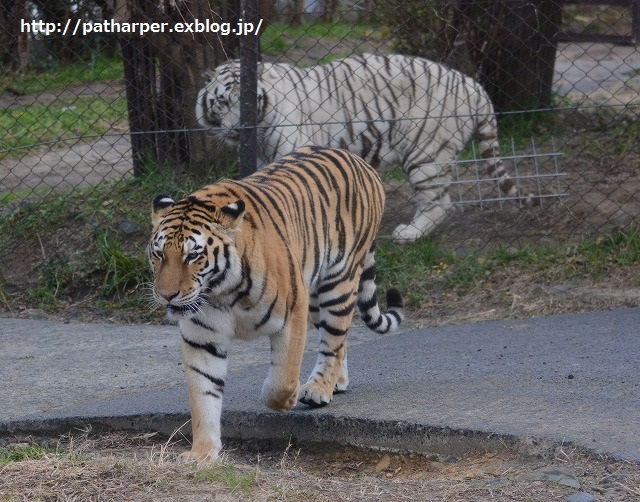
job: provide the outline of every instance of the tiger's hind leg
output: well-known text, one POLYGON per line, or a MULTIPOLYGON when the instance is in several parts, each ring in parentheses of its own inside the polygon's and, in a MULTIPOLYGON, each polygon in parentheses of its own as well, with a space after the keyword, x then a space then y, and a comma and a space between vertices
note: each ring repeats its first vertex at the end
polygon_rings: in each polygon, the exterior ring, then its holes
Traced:
POLYGON ((300 394, 300 401, 310 406, 324 406, 331 401, 334 393, 346 391, 349 383, 347 364, 347 357, 346 336, 352 320, 357 292, 357 282, 347 281, 336 286, 324 292, 321 284, 314 305, 313 298, 310 307, 311 321, 319 332, 320 336, 320 346, 316 364, 307 382, 302 388, 300 394))
POLYGON ((445 218, 447 212, 451 205, 449 190, 451 178, 448 172, 448 166, 436 162, 429 164, 422 164, 410 166, 408 170, 408 177, 415 194, 414 201, 417 207, 413 220, 408 224, 397 225, 393 233, 394 240, 399 243, 410 243, 432 232, 445 218))
MULTIPOLYGON (((342 370, 339 374, 335 389, 332 391, 335 393, 345 392, 349 386, 349 370, 347 366, 347 348, 345 344, 345 353, 342 362, 342 370)), ((309 318, 312 324, 317 327, 320 320, 320 308, 318 305, 318 293, 313 293, 309 299, 309 318)))
MULTIPOLYGON (((341 369, 334 389, 334 393, 346 392, 349 383, 348 370, 346 351, 346 346, 345 344, 344 355, 342 360, 341 369)), ((318 329, 320 318, 319 313, 318 294, 316 293, 311 295, 309 303, 309 315, 311 323, 318 329)))

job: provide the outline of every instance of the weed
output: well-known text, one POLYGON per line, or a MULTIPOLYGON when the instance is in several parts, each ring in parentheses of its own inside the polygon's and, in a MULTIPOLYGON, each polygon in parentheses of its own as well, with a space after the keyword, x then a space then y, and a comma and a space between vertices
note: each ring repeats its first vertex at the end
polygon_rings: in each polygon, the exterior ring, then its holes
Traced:
POLYGON ((431 239, 421 239, 406 246, 402 246, 389 242, 383 242, 378 248, 376 255, 376 268, 380 286, 385 289, 390 286, 396 286, 406 293, 408 306, 415 306, 428 294, 428 290, 431 286, 432 269, 442 263, 450 263, 451 259, 439 243, 431 239))
POLYGON ((73 261, 66 256, 58 254, 53 254, 38 262, 34 267, 37 272, 37 285, 27 289, 27 298, 29 302, 34 303, 37 308, 45 310, 50 310, 55 307, 61 294, 65 292, 68 287, 73 285, 77 282, 76 277, 81 271, 74 269, 73 261))
POLYGON ((501 271, 506 274, 517 274, 520 269, 531 272, 562 269, 566 279, 573 277, 602 277, 613 267, 628 267, 640 263, 640 230, 636 227, 631 227, 625 231, 619 231, 609 236, 586 239, 574 247, 561 249, 544 246, 525 246, 507 249, 499 248, 484 253, 471 249, 459 254, 446 249, 440 242, 430 239, 421 239, 409 245, 400 246, 389 242, 383 242, 378 248, 376 255, 379 288, 384 290, 391 286, 399 287, 405 293, 408 307, 416 308, 437 291, 450 291, 464 293, 491 279, 494 273, 501 271))
POLYGON ((567 263, 575 268, 576 273, 588 274, 594 277, 601 277, 613 266, 627 267, 640 262, 640 231, 637 226, 632 226, 626 230, 621 230, 608 236, 585 240, 574 248, 570 248, 567 252, 568 256, 567 263))
POLYGON ((5 281, 1 274, 0 275, 0 304, 2 304, 4 308, 7 308, 7 310, 11 310, 11 307, 8 298, 9 294, 7 291, 5 281))
POLYGON ((106 230, 98 230, 95 235, 95 243, 97 247, 100 258, 100 263, 104 276, 102 287, 103 294, 109 295, 135 288, 149 280, 149 268, 147 263, 143 256, 129 254, 124 251, 121 244, 106 230))
POLYGON ((78 98, 74 100, 60 100, 49 104, 39 103, 0 110, 0 128, 3 132, 3 136, 0 142, 0 155, 8 154, 13 155, 25 155, 25 150, 45 142, 91 135, 100 135, 112 130, 119 124, 124 124, 127 116, 127 107, 125 99, 119 98, 111 100, 99 97, 91 98, 78 98))
POLYGON ((273 56, 282 54, 296 46, 304 48, 304 38, 326 41, 331 40, 356 40, 361 41, 373 38, 379 40, 382 36, 382 32, 366 24, 352 25, 344 22, 314 23, 303 23, 297 26, 284 23, 272 23, 261 36, 261 48, 262 52, 273 56))
POLYGON ((194 473, 193 477, 195 481, 211 483, 222 483, 235 490, 247 491, 256 485, 256 479, 254 471, 247 474, 239 473, 235 467, 229 463, 225 465, 217 465, 204 469, 199 469, 194 473))
POLYGON ((551 137, 551 131, 557 131, 556 123, 558 120, 555 114, 544 112, 526 111, 528 112, 509 112, 498 116, 499 131, 499 135, 501 142, 501 151, 510 151, 512 148, 519 149, 528 147, 531 143, 532 139, 537 143, 541 143, 547 140, 551 137))
POLYGON ((45 71, 39 70, 22 71, 16 74, 8 74, 0 77, 0 89, 3 90, 9 87, 20 90, 22 94, 38 94, 48 90, 62 89, 77 83, 120 79, 123 72, 122 63, 120 57, 96 57, 89 66, 84 62, 58 65, 45 71))
POLYGON ((21 462, 27 460, 38 460, 44 458, 47 454, 55 452, 55 450, 44 448, 38 444, 32 443, 34 444, 18 444, 0 448, 0 464, 7 464, 13 462, 21 462))

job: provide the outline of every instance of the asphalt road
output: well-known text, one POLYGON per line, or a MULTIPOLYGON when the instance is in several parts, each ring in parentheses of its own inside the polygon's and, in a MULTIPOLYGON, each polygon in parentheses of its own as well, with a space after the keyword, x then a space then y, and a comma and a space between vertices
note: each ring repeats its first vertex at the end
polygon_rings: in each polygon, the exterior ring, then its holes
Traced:
MULTIPOLYGON (((268 340, 237 343, 230 355, 230 372, 225 390, 223 437, 334 442, 454 455, 481 448, 518 448, 529 455, 563 443, 565 449, 573 446, 623 459, 640 461, 640 309, 635 309, 402 331, 384 337, 356 327, 351 331, 349 356, 351 385, 348 392, 337 396, 328 407, 311 410, 301 405, 287 414, 270 412, 259 402, 260 386, 267 372, 269 355, 268 340)), ((46 321, 0 318, 0 435, 18 432, 59 432, 85 426, 140 430, 156 429, 168 434, 188 419, 188 406, 177 329, 172 326, 55 323, 46 321)), ((312 370, 317 344, 316 337, 310 334, 303 369, 303 378, 312 370)))

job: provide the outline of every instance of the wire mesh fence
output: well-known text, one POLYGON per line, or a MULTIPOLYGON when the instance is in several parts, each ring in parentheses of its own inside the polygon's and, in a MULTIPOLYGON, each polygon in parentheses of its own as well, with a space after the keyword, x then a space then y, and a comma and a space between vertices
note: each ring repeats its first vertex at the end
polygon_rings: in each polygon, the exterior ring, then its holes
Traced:
POLYGON ((312 143, 353 149, 379 168, 387 190, 387 210, 380 236, 408 241, 427 235, 455 249, 541 245, 563 246, 583 238, 630 227, 640 214, 640 53, 638 49, 640 1, 566 2, 544 0, 424 1, 265 1, 257 2, 112 0, 61 0, 54 2, 19 0, 0 7, 0 228, 2 232, 0 278, 5 285, 37 283, 49 273, 52 282, 94 285, 98 270, 102 289, 140 281, 148 228, 148 207, 156 191, 171 191, 178 196, 222 176, 238 176, 238 153, 255 149, 258 167, 297 146, 312 143), (240 116, 240 73, 249 66, 252 51, 241 47, 244 42, 260 43, 253 116, 240 116), (126 278, 117 264, 118 254, 138 256, 126 278), (247 130, 256 130, 255 143, 247 147, 247 130), (510 177, 507 186, 500 165, 510 177))

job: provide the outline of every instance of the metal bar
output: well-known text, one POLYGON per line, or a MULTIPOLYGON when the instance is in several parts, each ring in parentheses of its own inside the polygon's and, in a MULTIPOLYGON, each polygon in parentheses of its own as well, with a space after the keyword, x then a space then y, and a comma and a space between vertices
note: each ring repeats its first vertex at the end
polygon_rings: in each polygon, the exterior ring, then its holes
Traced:
MULTIPOLYGON (((244 177, 256 171, 257 164, 257 70, 259 54, 259 37, 252 34, 246 34, 240 37, 240 132, 239 167, 240 176, 244 177)), ((241 4, 242 16, 242 21, 246 23, 253 23, 256 27, 258 20, 258 0, 242 0, 241 4)))
POLYGON ((451 204, 455 205, 472 204, 477 203, 481 205, 488 202, 496 202, 513 200, 516 201, 524 199, 538 199, 559 198, 564 197, 568 195, 567 193, 562 193, 560 194, 543 194, 532 197, 497 197, 485 199, 481 199, 473 200, 473 199, 457 202, 451 202, 451 204))
MULTIPOLYGON (((565 173, 552 173, 550 174, 545 174, 523 175, 510 176, 510 179, 515 180, 527 179, 548 178, 554 178, 568 175, 565 173)), ((461 180, 457 181, 453 181, 449 183, 435 183, 432 185, 436 186, 440 185, 445 186, 449 186, 455 184, 466 184, 484 182, 489 182, 498 181, 498 178, 481 178, 479 179, 461 180)))
POLYGON ((632 9, 632 35, 633 41, 636 46, 640 44, 640 0, 633 0, 632 9))

